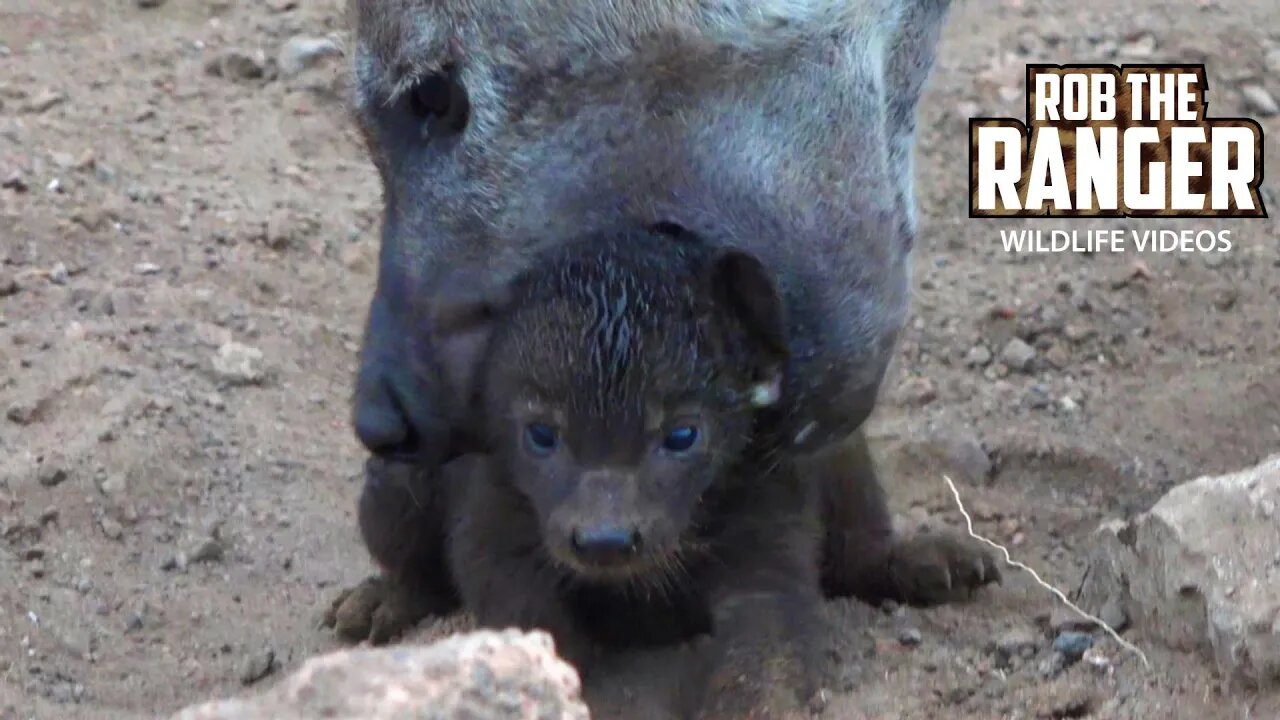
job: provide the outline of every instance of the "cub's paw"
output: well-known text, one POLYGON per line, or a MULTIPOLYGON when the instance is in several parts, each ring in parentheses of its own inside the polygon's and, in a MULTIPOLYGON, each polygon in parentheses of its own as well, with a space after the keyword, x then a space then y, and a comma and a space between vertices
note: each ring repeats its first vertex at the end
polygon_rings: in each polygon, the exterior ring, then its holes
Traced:
POLYGON ((372 645, 382 645, 403 634, 432 612, 434 607, 430 599, 414 593, 400 585, 380 576, 373 576, 340 593, 324 614, 322 625, 333 630, 341 638, 350 642, 360 642, 367 639, 372 645))
POLYGON ((1001 583, 1001 573, 995 557, 984 547, 972 539, 945 532, 925 532, 898 540, 893 547, 889 560, 890 579, 902 600, 912 605, 937 605, 968 597, 974 590, 991 583, 1001 583))

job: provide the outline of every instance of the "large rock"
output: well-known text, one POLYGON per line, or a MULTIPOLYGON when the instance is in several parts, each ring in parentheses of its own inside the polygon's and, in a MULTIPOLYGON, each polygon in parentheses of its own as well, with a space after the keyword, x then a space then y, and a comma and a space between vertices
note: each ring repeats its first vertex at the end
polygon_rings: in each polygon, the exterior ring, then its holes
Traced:
POLYGON ((1280 455, 1275 455, 1253 468, 1228 475, 1200 478, 1174 488, 1148 512, 1128 522, 1110 521, 1097 531, 1094 555, 1079 591, 1079 604, 1095 613, 1119 602, 1146 636, 1161 640, 1176 649, 1202 651, 1211 656, 1224 676, 1247 688, 1280 685, 1280 511, 1280 455))
POLYGON ((579 677, 573 668, 556 656, 550 636, 541 632, 527 633, 511 630, 460 634, 426 646, 396 646, 384 649, 342 651, 309 659, 298 671, 258 697, 219 701, 182 710, 171 720, 308 720, 321 717, 347 720, 436 719, 468 718, 474 720, 589 720, 588 710, 580 698, 579 677))

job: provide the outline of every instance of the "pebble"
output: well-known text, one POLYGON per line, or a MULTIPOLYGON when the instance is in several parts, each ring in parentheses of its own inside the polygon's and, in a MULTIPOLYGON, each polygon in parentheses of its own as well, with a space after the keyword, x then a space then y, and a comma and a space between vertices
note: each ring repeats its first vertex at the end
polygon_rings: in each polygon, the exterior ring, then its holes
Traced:
POLYGON ((1068 666, 1080 660, 1084 653, 1092 647, 1094 640, 1092 635, 1083 632, 1067 631, 1059 634, 1053 644, 1053 648, 1056 653, 1062 655, 1068 666))
POLYGON ((1129 37, 1119 49, 1120 54, 1130 58, 1147 58, 1152 57, 1155 52, 1157 45, 1156 37, 1151 32, 1141 32, 1133 36, 1129 37))
POLYGON ((159 265, 149 262, 141 262, 134 265, 134 273, 141 275, 151 275, 159 273, 161 269, 159 265))
POLYGON ((1280 104, 1262 85, 1249 84, 1241 86, 1240 91, 1246 107, 1253 112, 1261 116, 1271 116, 1280 113, 1280 104))
POLYGON ((64 263, 58 262, 50 269, 48 277, 50 281, 57 285, 64 285, 68 282, 70 275, 68 268, 64 263))
POLYGON ((253 80, 265 77, 266 73, 266 59, 261 51, 253 52, 233 48, 224 51, 218 55, 210 59, 206 65, 206 70, 209 74, 231 80, 253 80))
POLYGON ((274 250, 285 250, 297 245, 302 234, 297 220, 293 213, 287 209, 280 208, 271 212, 267 220, 265 231, 265 241, 268 247, 274 250))
POLYGON ((898 639, 899 643, 907 647, 915 647, 920 645, 922 641, 922 634, 918 629, 911 627, 903 629, 899 634, 898 639))
POLYGON ((1038 636, 1030 630, 1023 628, 1014 628, 1004 633, 996 642, 996 651, 998 658, 1007 664, 1009 660, 1016 658, 1028 658, 1034 655, 1039 644, 1038 636))
POLYGON ((225 555, 225 548, 223 544, 215 538, 210 538, 206 540, 190 554, 190 562, 194 563, 213 562, 218 562, 222 561, 225 555))
POLYGON ((1000 362, 1010 369, 1022 372, 1029 372, 1036 357, 1036 350, 1019 338, 1012 338, 1000 353, 1000 362))
POLYGON ((966 365, 970 367, 986 367, 992 360, 992 352, 984 346, 980 345, 974 345, 967 353, 964 360, 966 365))
POLYGON ((912 377, 903 382, 899 391, 907 405, 920 407, 931 403, 939 397, 936 386, 929 378, 921 377, 912 377))
POLYGON ((343 54, 342 49, 333 38, 320 38, 298 35, 291 38, 283 44, 277 56, 277 63, 282 74, 286 77, 296 75, 306 69, 313 66, 326 57, 337 57, 343 54))
POLYGON ((1216 309, 1222 312, 1230 311, 1236 305, 1239 295, 1238 291, 1234 288, 1224 288, 1215 292, 1213 298, 1213 303, 1216 309))
POLYGON ((1040 676, 1047 679, 1055 677, 1065 670, 1068 664, 1064 655, 1058 652, 1054 652, 1040 661, 1037 669, 1040 676))
POLYGON ((42 463, 37 473, 37 479, 40 485, 47 487, 54 487, 60 484, 66 480, 68 476, 66 469, 59 461, 50 459, 42 463))
POLYGON ((123 528, 120 523, 109 517, 103 517, 99 522, 102 532, 108 539, 115 540, 121 539, 123 532, 123 528))
POLYGON ((21 288, 16 279, 10 274, 0 270, 0 298, 7 297, 17 294, 21 288))
POLYGON ((23 177, 20 171, 14 170, 3 179, 0 183, 0 187, 19 193, 27 192, 29 186, 23 177))
POLYGON ((99 488, 103 494, 112 497, 119 497, 125 495, 128 489, 128 482, 126 477, 122 474, 114 474, 109 476, 100 483, 99 488))
POLYGON ((1075 324, 1067 324, 1064 328, 1064 336, 1070 341, 1074 343, 1081 343, 1093 337, 1095 332, 1091 327, 1075 324))
POLYGON ((217 376, 234 385, 256 384, 262 382, 265 377, 264 356, 260 349, 232 341, 223 344, 212 359, 212 367, 217 376))
POLYGON ((242 663, 240 675, 240 682, 245 685, 250 685, 270 675, 275 669, 275 655, 274 650, 268 648, 262 651, 247 656, 242 663))

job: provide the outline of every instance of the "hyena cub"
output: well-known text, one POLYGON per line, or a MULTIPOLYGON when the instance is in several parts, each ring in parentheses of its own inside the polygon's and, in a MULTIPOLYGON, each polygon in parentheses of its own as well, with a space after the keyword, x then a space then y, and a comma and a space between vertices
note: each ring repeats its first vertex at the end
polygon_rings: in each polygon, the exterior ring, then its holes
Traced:
POLYGON ((818 646, 820 523, 818 494, 772 441, 768 408, 778 400, 788 356, 785 312, 770 276, 754 256, 678 234, 600 239, 559 249, 499 293, 457 293, 437 307, 436 327, 475 339, 447 363, 461 374, 474 358, 474 434, 489 453, 465 455, 442 468, 438 477, 389 473, 361 499, 361 525, 370 549, 393 578, 410 578, 392 601, 381 593, 377 609, 340 597, 328 622, 356 622, 356 635, 381 622, 392 633, 402 614, 417 615, 461 604, 484 625, 544 628, 553 634, 559 651, 588 675, 594 653, 615 648, 675 644, 706 634, 704 673, 690 683, 694 706, 715 714, 800 701, 809 694, 818 646), (436 508, 438 524, 420 518, 424 508, 436 508))

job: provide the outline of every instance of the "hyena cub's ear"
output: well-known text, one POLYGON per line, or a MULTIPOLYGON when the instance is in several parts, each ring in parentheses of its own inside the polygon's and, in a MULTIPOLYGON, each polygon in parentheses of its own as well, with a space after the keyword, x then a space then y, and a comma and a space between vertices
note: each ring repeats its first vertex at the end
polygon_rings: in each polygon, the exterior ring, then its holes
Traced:
POLYGON ((750 400, 756 407, 768 407, 777 403, 781 395, 783 373, 790 354, 785 313, 781 296, 769 272, 754 255, 737 249, 725 249, 718 252, 711 262, 710 284, 717 307, 734 320, 740 331, 744 333, 752 367, 750 400))

